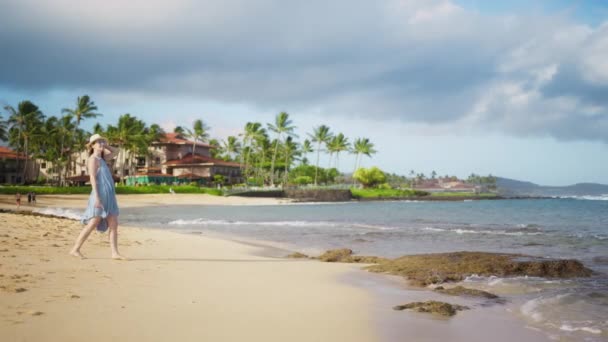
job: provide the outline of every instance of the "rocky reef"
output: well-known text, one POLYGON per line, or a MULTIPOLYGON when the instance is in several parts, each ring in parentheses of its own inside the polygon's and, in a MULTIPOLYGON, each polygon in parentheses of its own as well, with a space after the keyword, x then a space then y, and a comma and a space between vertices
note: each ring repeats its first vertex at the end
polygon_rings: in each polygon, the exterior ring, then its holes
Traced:
POLYGON ((499 298, 497 295, 481 290, 466 288, 462 286, 457 286, 450 288, 445 288, 442 286, 438 286, 433 291, 448 295, 457 296, 463 296, 476 297, 488 299, 495 299, 499 298))
POLYGON ((383 263, 389 260, 389 259, 373 256, 361 256, 353 255, 353 250, 344 248, 345 249, 341 249, 329 250, 323 254, 315 258, 317 259, 326 262, 358 263, 375 264, 383 263))
POLYGON ((509 277, 520 276, 529 276, 549 278, 562 278, 589 277, 594 273, 577 260, 567 259, 548 259, 524 255, 481 252, 456 252, 452 253, 442 253, 404 256, 394 259, 384 260, 375 265, 367 267, 368 271, 404 276, 414 285, 425 286, 432 284, 461 281, 470 275, 509 277))
POLYGON ((468 310, 470 307, 436 301, 427 301, 425 302, 414 302, 406 304, 393 307, 394 310, 404 310, 406 309, 424 313, 430 313, 450 317, 455 315, 457 311, 468 310))

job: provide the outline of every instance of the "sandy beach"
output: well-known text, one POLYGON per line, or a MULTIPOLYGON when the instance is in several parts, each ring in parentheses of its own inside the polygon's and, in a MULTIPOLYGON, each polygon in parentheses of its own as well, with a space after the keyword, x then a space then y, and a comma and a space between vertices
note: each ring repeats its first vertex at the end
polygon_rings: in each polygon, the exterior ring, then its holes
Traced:
MULTIPOLYGON (((264 198, 242 197, 235 196, 231 197, 217 196, 202 194, 135 194, 128 195, 117 195, 117 201, 121 207, 136 207, 160 205, 270 205, 287 204, 292 203, 292 200, 283 198, 264 198)), ((89 195, 51 195, 37 194, 37 202, 35 205, 27 203, 27 194, 22 194, 20 210, 26 210, 30 211, 37 208, 51 207, 52 208, 69 208, 76 209, 85 208, 89 195)), ((0 209, 16 210, 15 195, 0 195, 0 209)))
MULTIPOLYGON (((88 259, 80 260, 66 254, 82 226, 78 222, 67 219, 0 213, 0 340, 5 341, 238 341, 377 341, 369 310, 372 300, 368 291, 350 285, 342 279, 359 269, 356 265, 323 263, 312 261, 262 257, 256 247, 199 236, 132 227, 120 227, 120 249, 131 261, 111 261, 107 235, 94 232, 82 250, 88 259)), ((188 196, 147 195, 142 197, 118 196, 122 206, 156 204, 169 197, 172 203, 193 200, 188 196)), ((39 196, 38 207, 52 205, 75 208, 82 207, 86 196, 39 196)), ((277 200, 239 199, 194 195, 197 201, 220 201, 224 204, 257 204, 272 203, 277 200)), ((11 206, 7 201, 4 195, 3 206, 11 206)))

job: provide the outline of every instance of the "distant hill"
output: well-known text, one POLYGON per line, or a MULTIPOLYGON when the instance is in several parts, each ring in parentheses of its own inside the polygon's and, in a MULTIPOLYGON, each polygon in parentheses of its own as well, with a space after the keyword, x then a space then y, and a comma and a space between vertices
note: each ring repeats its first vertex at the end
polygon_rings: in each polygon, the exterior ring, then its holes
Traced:
POLYGON ((608 194, 608 185, 593 183, 582 183, 566 186, 542 186, 534 183, 499 177, 497 177, 497 186, 500 194, 506 196, 599 196, 608 194))

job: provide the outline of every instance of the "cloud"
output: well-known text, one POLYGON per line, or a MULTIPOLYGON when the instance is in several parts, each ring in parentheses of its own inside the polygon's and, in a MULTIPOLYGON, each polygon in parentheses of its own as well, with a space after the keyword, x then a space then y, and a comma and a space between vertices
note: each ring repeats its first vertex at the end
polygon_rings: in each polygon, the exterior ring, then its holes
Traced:
POLYGON ((83 2, 68 0, 42 1, 7 1, 2 5, 3 23, 0 39, 3 49, 0 66, 0 86, 30 92, 52 89, 94 89, 107 93, 139 93, 168 98, 184 96, 228 104, 242 104, 263 109, 313 110, 329 115, 409 122, 461 131, 490 130, 517 136, 550 136, 563 140, 608 140, 604 132, 607 127, 608 101, 605 95, 608 85, 608 24, 593 27, 575 22, 565 14, 487 15, 467 10, 448 0, 322 1, 236 0, 214 1, 142 1, 94 0, 83 2))

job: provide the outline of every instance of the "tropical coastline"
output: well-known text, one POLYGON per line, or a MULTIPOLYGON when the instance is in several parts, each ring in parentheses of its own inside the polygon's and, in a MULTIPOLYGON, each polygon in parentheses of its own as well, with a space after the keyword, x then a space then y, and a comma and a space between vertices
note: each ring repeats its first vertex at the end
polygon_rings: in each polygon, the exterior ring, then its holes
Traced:
MULTIPOLYGON (((32 323, 33 331, 45 332, 49 323, 84 307, 73 308, 73 304, 93 293, 91 289, 84 289, 90 280, 120 288, 121 298, 128 301, 127 307, 139 307, 135 314, 139 318, 153 324, 159 317, 143 314, 142 303, 146 298, 138 295, 129 299, 127 295, 133 292, 129 284, 147 289, 143 294, 150 295, 153 288, 158 309, 162 302, 165 311, 169 307, 181 313, 176 317, 187 320, 182 315, 202 314, 188 306, 166 304, 185 299, 175 295, 159 296, 158 293, 174 292, 177 279, 188 279, 194 283, 208 283, 215 271, 222 275, 215 280, 235 291, 244 291, 239 298, 248 306, 242 317, 248 317, 248 309, 274 312, 273 310, 287 310, 278 300, 266 298, 278 307, 267 307, 268 303, 248 301, 244 297, 256 295, 235 284, 242 283, 242 274, 272 282, 272 290, 289 297, 295 285, 300 296, 319 286, 335 286, 335 292, 359 292, 360 298, 348 298, 349 303, 357 306, 347 310, 366 313, 364 317, 342 317, 345 321, 327 328, 334 338, 343 338, 344 331, 333 331, 352 328, 350 325, 359 320, 366 330, 359 336, 361 341, 392 341, 405 336, 417 340, 455 339, 458 335, 461 341, 482 340, 493 336, 495 331, 505 331, 505 342, 516 335, 521 341, 549 341, 548 333, 538 330, 542 325, 529 320, 523 310, 530 315, 540 315, 536 305, 547 305, 525 294, 537 287, 567 286, 568 282, 532 278, 530 280, 468 276, 461 284, 498 293, 508 299, 508 303, 488 305, 483 301, 466 297, 449 298, 426 288, 410 287, 403 279, 361 271, 362 264, 322 263, 316 261, 283 259, 290 250, 319 253, 299 247, 297 245, 276 243, 280 231, 309 232, 314 234, 320 226, 319 236, 328 240, 330 244, 351 245, 360 252, 372 252, 370 241, 379 238, 381 233, 392 234, 394 228, 369 223, 356 217, 357 222, 323 221, 326 214, 355 205, 364 217, 370 205, 375 208, 407 205, 431 210, 429 206, 468 206, 467 202, 447 203, 381 202, 339 204, 298 204, 275 199, 219 197, 217 195, 118 195, 124 214, 121 220, 129 226, 120 230, 125 253, 134 260, 125 265, 107 260, 107 244, 102 235, 91 240, 90 259, 98 272, 87 271, 82 274, 87 280, 79 284, 82 265, 63 254, 81 225, 73 220, 2 213, 3 226, 9 226, 6 252, 3 252, 3 286, 14 291, 22 287, 27 291, 2 294, 11 300, 4 303, 3 316, 9 332, 21 336, 35 337, 24 329, 32 323), (455 318, 445 319, 412 312, 397 312, 390 307, 412 301, 440 300, 471 307, 472 309, 458 313, 455 318), (49 283, 35 277, 46 277, 54 282, 63 277, 76 297, 68 300, 44 290, 49 283), (354 241, 330 238, 336 232, 353 230, 354 241), (255 261, 280 264, 281 269, 261 270, 255 261), (295 272, 300 276, 291 279, 299 285, 274 279, 295 272), (267 213, 261 222, 250 222, 249 213, 267 213), (318 222, 302 221, 310 212, 318 212, 318 222), (242 250, 244 254, 230 254, 222 248, 213 247, 217 243, 231 250, 242 250), (231 278, 227 274, 233 265, 240 273, 231 278), (311 273, 300 274, 302 264, 312 268, 311 273), (337 272, 329 271, 329 278, 318 277, 328 267, 337 272), (37 294, 20 303, 14 301, 36 292, 37 294), (211 273, 206 269, 215 260, 219 260, 211 273), (42 261, 45 268, 28 271, 42 261), (129 271, 144 277, 134 280, 129 271), (200 209, 207 219, 188 219, 200 217, 200 209), (46 269, 48 262, 59 268, 46 269), (274 214, 283 221, 273 221, 274 214), (172 217, 183 217, 172 223, 172 217), (165 278, 155 272, 172 276, 165 278), (113 281, 106 280, 104 276, 111 276, 113 281), (485 328, 479 328, 480 321, 485 328)), ((477 243, 477 249, 501 251, 492 246, 493 236, 503 236, 504 244, 511 240, 520 245, 519 236, 532 238, 543 233, 543 225, 495 229, 470 227, 466 230, 434 225, 435 228, 428 228, 428 222, 416 235, 446 236, 446 238, 453 243, 459 243, 448 236, 474 236, 477 229, 480 237, 487 235, 489 245, 477 243)), ((43 215, 54 214, 76 218, 83 205, 85 195, 54 195, 40 201, 37 208, 29 208, 43 215)), ((562 325, 575 330, 563 336, 563 340, 576 341, 581 335, 592 341, 602 341, 606 332, 594 326, 562 325)), ((195 331, 196 337, 215 337, 223 341, 234 336, 224 331, 228 323, 218 323, 222 327, 209 332, 195 331)), ((316 308, 296 309, 299 318, 309 310, 326 312, 325 307, 336 304, 323 296, 315 297, 316 308)), ((221 305, 212 308, 194 308, 215 323, 222 318, 221 305)), ((199 291, 205 287, 180 287, 183 296, 190 296, 200 304, 203 300, 199 291)), ((227 304, 234 316, 230 324, 242 325, 239 304, 230 299, 227 304)), ((259 339, 277 340, 279 335, 269 335, 270 329, 260 326, 259 339)), ((284 241, 302 240, 300 247, 313 246, 315 240, 302 239, 299 234, 284 241)), ((405 244, 392 252, 421 253, 405 244)), ((14 206, 9 203, 11 197, 0 197, 3 208, 14 206)), ((264 319, 265 325, 279 318, 272 314, 264 319)), ((217 296, 232 296, 232 292, 216 292, 217 296)), ((551 252, 540 249, 532 254, 540 255, 551 252)), ((390 252, 391 248, 379 246, 378 251, 390 252)), ((120 304, 104 296, 102 298, 117 306, 120 304)), ((135 337, 136 331, 121 336, 135 337)), ((320 324, 315 320, 307 321, 310 325, 320 324)), ((70 340, 64 333, 56 336, 70 340)), ((575 200, 553 200, 583 203, 575 200)), ((340 315, 340 309, 330 315, 340 315)), ((411 246, 421 243, 414 240, 411 246)))

